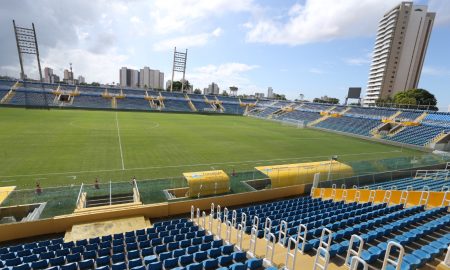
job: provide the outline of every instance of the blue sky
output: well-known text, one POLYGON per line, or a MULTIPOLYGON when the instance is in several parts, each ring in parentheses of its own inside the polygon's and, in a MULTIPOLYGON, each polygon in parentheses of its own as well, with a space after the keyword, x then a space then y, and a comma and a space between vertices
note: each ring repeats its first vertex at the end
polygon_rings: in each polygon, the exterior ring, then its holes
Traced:
MULTIPOLYGON (((236 84, 242 93, 266 92, 268 86, 292 99, 297 98, 301 92, 308 99, 325 95, 343 99, 349 86, 366 87, 370 62, 378 21, 386 11, 400 2, 395 0, 338 0, 266 1, 246 0, 235 1, 221 0, 129 0, 72 1, 42 0, 38 2, 31 0, 3 1, 0 13, 0 42, 2 49, 0 60, 0 73, 18 76, 19 69, 11 22, 14 18, 19 25, 28 26, 33 22, 36 26, 40 45, 42 65, 52 67, 60 74, 72 61, 75 73, 84 75, 88 82, 97 81, 104 83, 118 82, 119 67, 139 68, 146 66, 164 71, 166 80, 170 78, 173 45, 183 49, 188 48, 187 78, 201 90, 214 80, 222 90, 236 84)), ((436 95, 442 110, 446 110, 450 102, 450 18, 450 0, 423 0, 415 3, 428 5, 430 11, 437 11, 437 19, 433 30, 419 87, 427 89, 436 95)), ((32 59, 26 59, 28 75, 33 77, 37 75, 32 59)))

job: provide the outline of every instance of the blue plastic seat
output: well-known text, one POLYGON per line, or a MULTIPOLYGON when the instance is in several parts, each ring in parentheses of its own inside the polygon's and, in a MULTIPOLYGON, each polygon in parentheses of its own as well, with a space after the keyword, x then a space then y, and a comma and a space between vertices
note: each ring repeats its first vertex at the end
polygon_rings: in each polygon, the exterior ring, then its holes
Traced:
POLYGON ((203 268, 206 270, 212 269, 216 269, 218 266, 218 260, 216 259, 208 259, 204 261, 203 262, 203 268))
POLYGON ((197 252, 193 254, 193 258, 195 262, 201 262, 208 258, 208 256, 207 251, 200 251, 198 252, 197 252))
POLYGON ((254 258, 254 259, 247 260, 246 264, 247 266, 247 268, 251 269, 249 270, 254 270, 258 269, 262 267, 263 263, 262 259, 258 259, 254 258))
POLYGON ((48 260, 41 260, 37 261, 31 263, 31 268, 36 269, 43 269, 48 268, 49 264, 48 265, 48 260))
POLYGON ((5 260, 5 266, 11 266, 9 267, 15 266, 21 264, 22 264, 22 259, 20 258, 12 258, 14 259, 9 259, 5 260))
POLYGON ((74 254, 70 254, 66 255, 66 260, 68 263, 81 261, 81 255, 80 253, 76 253, 74 254))
POLYGON ((178 266, 178 258, 170 258, 163 261, 164 270, 165 269, 169 269, 174 268, 178 266))
POLYGON ((237 252, 232 253, 232 256, 233 260, 235 263, 244 262, 247 260, 247 256, 246 252, 241 251, 237 251, 237 252))
POLYGON ((219 265, 222 266, 222 267, 231 265, 233 263, 233 259, 232 255, 224 255, 219 257, 218 256, 219 265))
POLYGON ((145 256, 144 259, 144 263, 145 265, 149 265, 150 264, 158 261, 158 257, 155 255, 148 255, 150 256, 145 256))
POLYGON ((123 253, 116 253, 118 254, 113 254, 111 258, 113 264, 116 263, 124 262, 125 260, 125 254, 123 253))
POLYGON ((216 258, 220 256, 221 256, 222 252, 221 254, 221 249, 219 248, 215 248, 211 249, 207 251, 209 259, 210 258, 216 258))
POLYGON ((108 256, 112 255, 111 254, 111 252, 109 248, 102 248, 104 249, 99 249, 97 252, 97 257, 108 256))
POLYGON ((223 255, 230 254, 234 251, 234 245, 232 244, 228 245, 225 245, 221 247, 221 251, 223 255))
POLYGON ((40 254, 39 257, 41 260, 44 259, 50 259, 55 257, 55 252, 53 251, 48 251, 50 252, 45 252, 40 254))
POLYGON ((64 256, 61 256, 57 257, 49 259, 49 264, 52 266, 60 266, 64 264, 65 264, 65 258, 64 256))
POLYGON ((125 262, 120 262, 112 264, 111 269, 112 270, 127 270, 127 267, 125 262))
POLYGON ((96 266, 98 267, 108 265, 110 264, 110 257, 108 256, 101 256, 103 257, 98 257, 96 260, 96 266))
POLYGON ((186 268, 186 270, 201 270, 203 269, 203 265, 200 263, 195 263, 188 265, 186 268))
POLYGON ((16 266, 14 266, 10 269, 15 270, 31 270, 31 268, 29 264, 28 263, 24 263, 16 266))
POLYGON ((159 260, 162 261, 163 261, 169 258, 172 258, 172 254, 174 253, 170 252, 162 252, 164 253, 160 253, 159 256, 159 260))
POLYGON ((246 270, 247 268, 245 264, 241 263, 235 263, 231 265, 227 268, 229 269, 234 270, 246 270))
POLYGON ((79 262, 78 261, 78 266, 80 270, 89 269, 94 269, 94 260, 92 259, 86 259, 88 260, 83 260, 79 262))
POLYGON ((179 260, 178 262, 180 266, 186 266, 194 262, 194 256, 191 254, 187 254, 189 255, 184 255, 180 257, 179 256, 179 260))
POLYGON ((127 254, 127 258, 128 260, 132 260, 138 258, 140 258, 140 254, 139 250, 132 250, 134 251, 129 251, 127 254))
POLYGON ((91 259, 96 259, 97 255, 96 251, 94 250, 90 250, 92 251, 87 251, 83 253, 83 258, 84 260, 91 259))
POLYGON ((60 270, 78 270, 77 264, 74 262, 72 263, 71 263, 60 266, 60 270))
POLYGON ((38 261, 39 260, 38 255, 34 254, 32 255, 26 256, 22 258, 22 262, 25 263, 32 263, 30 262, 38 261))
POLYGON ((199 251, 199 247, 198 245, 196 246, 189 246, 187 249, 187 254, 191 254, 195 253, 199 251))
POLYGON ((133 268, 142 266, 143 264, 142 260, 139 258, 135 259, 133 259, 128 261, 128 269, 132 269, 133 268))

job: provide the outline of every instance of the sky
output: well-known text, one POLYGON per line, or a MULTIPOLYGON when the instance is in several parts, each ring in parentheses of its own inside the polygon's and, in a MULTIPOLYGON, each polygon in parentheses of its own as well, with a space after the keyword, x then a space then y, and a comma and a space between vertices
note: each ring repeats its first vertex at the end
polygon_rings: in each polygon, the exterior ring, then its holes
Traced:
MULTIPOLYGON (((170 79, 174 45, 180 50, 188 49, 186 78, 197 88, 202 89, 215 81, 223 91, 230 86, 239 86, 239 93, 252 94, 256 92, 266 93, 269 86, 277 93, 284 94, 291 99, 297 99, 301 93, 307 100, 325 95, 344 99, 348 87, 362 87, 364 91, 367 84, 371 54, 374 44, 378 22, 384 13, 401 2, 396 0, 239 0, 95 0, 3 0, 0 12, 0 74, 18 77, 20 69, 12 24, 13 18, 18 26, 29 27, 34 22, 38 39, 42 67, 52 67, 59 76, 72 63, 75 76, 83 75, 88 82, 115 83, 119 82, 119 69, 124 66, 136 69, 146 66, 164 71, 166 80, 170 79)), ((440 109, 447 111, 450 100, 450 0, 416 0, 415 4, 427 4, 429 10, 437 13, 419 85, 436 95, 440 109)), ((25 57, 25 71, 29 77, 38 78, 35 60, 31 57, 25 57)), ((175 79, 180 79, 182 74, 176 74, 175 79)))

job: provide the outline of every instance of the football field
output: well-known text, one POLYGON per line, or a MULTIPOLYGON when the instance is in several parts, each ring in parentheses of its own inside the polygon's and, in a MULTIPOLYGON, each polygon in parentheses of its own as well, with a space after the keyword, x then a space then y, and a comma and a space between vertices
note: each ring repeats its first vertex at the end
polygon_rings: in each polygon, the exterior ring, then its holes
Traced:
POLYGON ((55 186, 85 183, 92 184, 97 176, 102 181, 126 181, 135 176, 138 180, 174 177, 180 177, 183 172, 206 170, 223 169, 228 172, 250 170, 256 166, 325 160, 329 160, 332 155, 338 155, 340 161, 372 160, 399 157, 421 156, 422 152, 306 128, 299 128, 281 125, 280 123, 240 116, 188 114, 103 111, 67 110, 38 110, 0 107, 0 186, 15 185, 21 188, 32 188, 38 180, 42 186, 55 186))

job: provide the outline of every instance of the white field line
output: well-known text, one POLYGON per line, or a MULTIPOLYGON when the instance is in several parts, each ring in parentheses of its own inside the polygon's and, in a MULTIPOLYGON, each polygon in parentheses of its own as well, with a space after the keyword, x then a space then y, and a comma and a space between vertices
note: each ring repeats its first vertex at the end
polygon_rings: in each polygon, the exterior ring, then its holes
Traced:
POLYGON ((115 117, 117 130, 118 136, 118 140, 119 144, 120 154, 121 160, 122 170, 125 170, 123 155, 121 140, 120 131, 118 120, 118 114, 116 111, 115 117))
MULTIPOLYGON (((190 164, 177 165, 161 166, 140 167, 136 168, 116 169, 93 170, 62 172, 45 173, 35 174, 10 175, 4 176, 0 175, 0 177, 4 178, 8 177, 26 177, 39 176, 60 175, 71 174, 94 173, 124 171, 142 170, 155 169, 176 168, 187 167, 210 166, 215 165, 231 165, 236 164, 240 165, 261 163, 266 162, 284 161, 295 160, 301 160, 313 158, 318 158, 322 157, 329 158, 332 154, 328 155, 316 156, 305 157, 289 158, 283 158, 264 160, 257 160, 237 161, 217 163, 190 164)), ((363 153, 349 154, 338 154, 339 157, 348 156, 357 156, 371 154, 383 154, 401 152, 400 150, 392 150, 394 151, 374 152, 363 153)))

